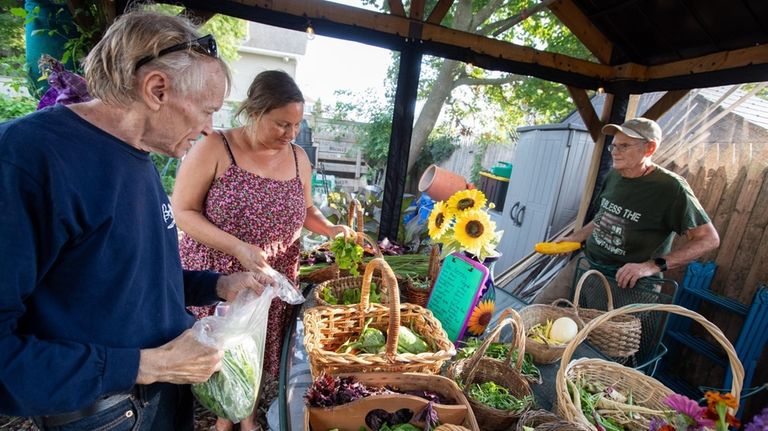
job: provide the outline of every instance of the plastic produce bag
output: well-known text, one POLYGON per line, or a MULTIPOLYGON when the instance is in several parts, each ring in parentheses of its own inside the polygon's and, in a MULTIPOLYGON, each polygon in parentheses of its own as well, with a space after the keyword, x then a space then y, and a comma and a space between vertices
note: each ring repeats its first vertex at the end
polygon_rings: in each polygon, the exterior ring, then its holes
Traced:
POLYGON ((260 296, 250 290, 245 290, 239 293, 234 301, 224 306, 213 316, 206 317, 195 323, 196 337, 202 343, 225 351, 221 369, 212 375, 206 382, 192 385, 192 392, 200 403, 218 416, 228 419, 236 423, 251 414, 256 402, 260 385, 267 323, 270 304, 273 298, 277 297, 291 304, 298 304, 304 301, 302 294, 282 275, 273 270, 271 276, 275 283, 266 287, 260 296))

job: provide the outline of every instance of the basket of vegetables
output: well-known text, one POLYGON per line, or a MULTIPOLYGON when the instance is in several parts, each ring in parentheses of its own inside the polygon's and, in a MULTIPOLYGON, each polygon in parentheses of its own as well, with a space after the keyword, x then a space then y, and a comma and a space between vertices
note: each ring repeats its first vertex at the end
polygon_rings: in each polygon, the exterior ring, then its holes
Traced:
POLYGON ((346 374, 335 376, 324 374, 315 379, 305 395, 305 430, 320 430, 337 429, 341 431, 357 431, 361 429, 380 430, 399 430, 406 431, 432 429, 439 425, 452 425, 475 431, 480 430, 468 401, 456 384, 443 376, 418 373, 395 373, 375 372, 346 374))
POLYGON ((562 357, 566 345, 585 324, 572 308, 566 308, 555 306, 557 302, 565 300, 559 300, 551 305, 541 304, 534 304, 524 307, 520 312, 523 324, 527 330, 525 340, 526 351, 531 354, 535 363, 540 364, 552 364, 562 357))
POLYGON ((589 431, 585 427, 578 424, 566 421, 553 413, 545 410, 530 410, 521 416, 514 431, 589 431))
POLYGON ((723 349, 728 358, 732 373, 731 394, 738 406, 744 375, 744 369, 733 346, 718 327, 697 313, 673 304, 630 304, 598 316, 585 326, 565 349, 556 377, 556 389, 558 414, 568 421, 578 423, 590 430, 620 429, 633 430, 648 430, 652 418, 661 418, 669 408, 663 401, 674 392, 653 378, 638 371, 615 362, 592 358, 582 358, 570 361, 577 346, 586 339, 595 329, 619 316, 650 311, 670 313, 688 317, 702 325, 705 329, 723 349))
POLYGON ((305 312, 303 321, 305 330, 304 343, 309 359, 312 375, 376 371, 438 373, 443 363, 457 353, 455 347, 432 312, 422 307, 408 303, 400 304, 398 286, 395 276, 383 258, 376 258, 367 263, 363 277, 360 302, 354 305, 322 306, 310 308, 305 312), (382 290, 390 293, 389 303, 385 305, 370 303, 371 282, 375 268, 382 271, 382 290))
MULTIPOLYGON (((591 332, 588 338, 588 342, 606 355, 616 358, 627 357, 636 353, 640 347, 642 328, 641 320, 637 316, 627 315, 621 315, 613 318, 591 332)), ((573 302, 576 312, 585 324, 606 312, 605 310, 601 310, 579 307, 579 301, 582 288, 585 283, 590 277, 594 277, 601 281, 607 296, 607 311, 611 311, 613 306, 611 287, 605 276, 597 270, 589 270, 584 273, 576 285, 573 302)))
POLYGON ((356 230, 355 238, 349 239, 341 235, 322 245, 318 248, 330 251, 334 257, 334 263, 317 269, 301 277, 302 281, 319 283, 351 275, 357 276, 362 265, 362 261, 366 248, 371 253, 377 256, 382 255, 376 242, 371 240, 364 232, 364 214, 362 206, 357 199, 349 201, 347 225, 356 230), (365 243, 367 238, 369 244, 365 243))
POLYGON ((471 357, 457 361, 449 367, 447 375, 460 383, 471 405, 481 429, 489 431, 506 430, 514 426, 521 415, 533 406, 533 395, 528 382, 521 372, 525 348, 525 332, 519 315, 514 309, 505 309, 501 316, 498 324, 471 357), (505 326, 512 326, 514 335, 512 351, 519 351, 513 366, 512 355, 508 355, 504 361, 485 357, 485 353, 492 342, 496 341, 505 326))

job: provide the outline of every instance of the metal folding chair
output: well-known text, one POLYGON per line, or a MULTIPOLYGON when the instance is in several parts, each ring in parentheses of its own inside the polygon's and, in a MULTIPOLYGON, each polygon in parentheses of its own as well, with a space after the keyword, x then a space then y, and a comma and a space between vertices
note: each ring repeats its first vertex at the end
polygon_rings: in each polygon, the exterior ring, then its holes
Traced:
MULTIPOLYGON (((583 273, 591 269, 596 269, 603 273, 610 283, 613 302, 615 308, 634 303, 649 303, 672 304, 678 284, 674 280, 655 277, 647 277, 640 280, 634 288, 623 289, 618 287, 615 277, 616 268, 605 267, 591 262, 584 257, 580 257, 578 262, 571 288, 571 299, 575 291, 575 286, 583 273)), ((640 347, 637 353, 628 357, 616 358, 611 359, 624 365, 631 367, 653 377, 660 359, 668 350, 661 341, 665 330, 668 313, 650 311, 635 315, 641 320, 642 331, 640 347)), ((601 281, 594 277, 590 277, 582 287, 579 302, 579 307, 601 310, 607 310, 607 296, 601 281)))

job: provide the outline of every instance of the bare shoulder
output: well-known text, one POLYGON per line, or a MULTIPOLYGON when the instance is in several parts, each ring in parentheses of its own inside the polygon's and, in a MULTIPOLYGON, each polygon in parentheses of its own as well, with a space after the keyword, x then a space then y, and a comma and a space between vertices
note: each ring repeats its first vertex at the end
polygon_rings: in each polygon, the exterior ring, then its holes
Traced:
POLYGON ((292 144, 296 155, 299 167, 300 172, 310 172, 312 168, 308 156, 305 151, 302 147, 298 145, 292 144))

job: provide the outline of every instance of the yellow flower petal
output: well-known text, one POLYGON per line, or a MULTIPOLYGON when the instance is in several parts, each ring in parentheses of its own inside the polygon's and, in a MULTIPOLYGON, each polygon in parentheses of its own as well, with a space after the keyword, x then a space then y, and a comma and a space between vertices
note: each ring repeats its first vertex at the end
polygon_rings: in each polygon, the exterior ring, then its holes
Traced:
POLYGON ((455 214, 462 214, 466 212, 484 209, 487 200, 482 191, 475 189, 463 190, 455 193, 448 199, 447 203, 448 211, 455 214))
POLYGON ((434 240, 439 240, 449 228, 450 224, 451 215, 445 210, 445 206, 443 202, 436 202, 428 218, 428 229, 430 238, 434 240))
POLYGON ((479 257, 481 248, 488 246, 496 237, 495 232, 495 224, 490 219, 489 215, 483 211, 470 211, 458 216, 454 228, 455 239, 469 252, 479 257))

